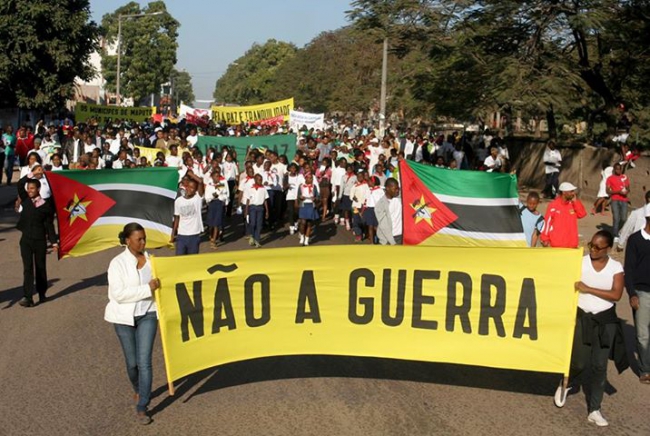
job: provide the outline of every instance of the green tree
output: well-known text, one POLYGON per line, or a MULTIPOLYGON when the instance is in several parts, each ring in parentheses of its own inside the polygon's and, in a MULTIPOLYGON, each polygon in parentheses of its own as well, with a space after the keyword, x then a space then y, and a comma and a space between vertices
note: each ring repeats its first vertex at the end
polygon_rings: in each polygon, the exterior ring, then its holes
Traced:
POLYGON ((195 99, 190 73, 183 71, 179 71, 174 68, 171 75, 171 79, 173 87, 173 99, 179 103, 182 102, 192 107, 195 99))
POLYGON ((216 83, 214 97, 216 101, 224 103, 235 103, 243 105, 260 103, 267 101, 267 97, 275 76, 275 72, 282 64, 295 55, 297 48, 292 44, 271 39, 262 45, 255 44, 241 57, 231 64, 225 73, 216 83))
POLYGON ((88 62, 90 54, 98 47, 98 27, 90 18, 89 2, 85 0, 56 0, 42 1, 22 0, 0 1, 0 44, 4 49, 4 54, 0 59, 0 105, 7 107, 17 107, 49 111, 54 111, 63 107, 66 100, 72 97, 74 92, 74 81, 77 76, 83 80, 90 80, 96 73, 88 62))
POLYGON ((133 97, 135 102, 160 89, 161 84, 168 82, 176 61, 177 41, 179 23, 167 11, 164 1, 153 1, 143 8, 136 2, 131 2, 102 17, 102 32, 108 44, 102 51, 102 67, 108 91, 116 92, 117 60, 116 52, 108 48, 117 49, 118 20, 120 15, 136 15, 163 12, 159 15, 152 15, 135 18, 122 18, 120 91, 123 97, 133 97))

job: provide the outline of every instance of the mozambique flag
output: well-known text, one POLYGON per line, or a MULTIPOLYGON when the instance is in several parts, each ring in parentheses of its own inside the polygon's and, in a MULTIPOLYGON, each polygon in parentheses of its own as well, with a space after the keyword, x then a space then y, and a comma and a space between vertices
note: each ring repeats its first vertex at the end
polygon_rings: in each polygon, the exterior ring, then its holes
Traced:
POLYGON ((82 256, 119 245, 118 236, 124 225, 131 222, 138 222, 145 228, 147 236, 147 247, 152 248, 164 246, 169 244, 178 180, 178 171, 172 168, 144 168, 140 169, 97 170, 79 170, 48 172, 47 176, 51 189, 56 209, 60 238, 59 257, 72 256, 82 256))
POLYGON ((399 165, 403 212, 403 236, 405 245, 506 247, 526 247, 525 238, 520 218, 516 176, 507 174, 472 171, 454 171, 406 161, 401 161, 399 165))

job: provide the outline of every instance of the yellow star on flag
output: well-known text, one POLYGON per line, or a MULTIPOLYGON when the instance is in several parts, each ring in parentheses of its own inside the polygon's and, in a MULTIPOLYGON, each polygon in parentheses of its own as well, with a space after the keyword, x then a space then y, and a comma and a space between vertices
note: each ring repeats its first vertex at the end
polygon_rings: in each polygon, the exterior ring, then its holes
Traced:
POLYGON ((417 224, 422 221, 426 221, 433 229, 434 225, 433 220, 433 215, 437 209, 432 207, 428 206, 423 195, 419 201, 420 202, 414 202, 411 206, 415 212, 414 215, 416 225, 417 224))
POLYGON ((77 218, 79 218, 85 221, 88 221, 86 214, 88 205, 90 205, 93 201, 86 201, 84 202, 79 199, 77 194, 75 192, 73 201, 70 202, 67 208, 63 209, 70 214, 70 225, 72 225, 77 218))

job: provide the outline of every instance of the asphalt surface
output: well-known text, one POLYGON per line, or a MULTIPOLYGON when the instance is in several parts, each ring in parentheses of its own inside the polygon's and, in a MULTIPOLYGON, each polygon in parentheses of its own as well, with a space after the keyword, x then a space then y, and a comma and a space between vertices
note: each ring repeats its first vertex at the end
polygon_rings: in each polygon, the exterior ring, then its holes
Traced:
MULTIPOLYGON (((111 258, 120 252, 120 248, 81 258, 57 261, 53 254, 47 258, 51 300, 30 310, 20 307, 22 272, 18 244, 20 234, 15 228, 16 216, 8 205, 16 191, 0 186, 0 389, 0 435, 434 435, 594 435, 650 435, 648 408, 650 386, 640 384, 632 369, 618 375, 612 363, 609 367, 608 386, 602 409, 611 426, 602 430, 587 422, 584 392, 569 396, 565 409, 554 408, 552 397, 560 375, 384 359, 318 356, 276 357, 229 364, 195 374, 176 383, 176 396, 168 396, 159 336, 154 351, 154 392, 150 408, 154 422, 146 428, 136 423, 132 394, 125 371, 121 350, 112 326, 102 320, 106 299, 106 269, 111 258)), ((320 227, 315 244, 347 244, 353 241, 348 233, 329 224, 320 227)), ((297 239, 284 229, 269 237, 267 247, 297 246, 297 239)), ((626 330, 631 358, 634 336, 627 296, 618 305, 619 316, 629 321, 626 330)), ((611 217, 589 217, 581 222, 581 231, 586 239, 598 226, 608 223, 611 217)), ((240 240, 229 238, 220 251, 250 249, 240 240)), ((158 256, 172 255, 171 250, 154 250, 158 256)), ((206 242, 201 251, 209 250, 206 242)))

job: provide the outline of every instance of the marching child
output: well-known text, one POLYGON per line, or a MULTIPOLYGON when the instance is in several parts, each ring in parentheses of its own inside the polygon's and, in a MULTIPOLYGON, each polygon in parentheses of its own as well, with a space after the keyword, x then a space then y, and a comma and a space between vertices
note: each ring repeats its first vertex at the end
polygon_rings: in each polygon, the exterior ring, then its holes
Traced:
POLYGON ((367 173, 362 170, 357 175, 357 183, 351 188, 350 193, 352 212, 352 221, 353 231, 355 235, 355 242, 361 242, 363 238, 363 222, 362 217, 365 207, 366 200, 370 193, 370 190, 366 178, 367 173))
POLYGON ((352 205, 350 194, 351 191, 357 182, 357 178, 354 173, 354 165, 347 165, 345 174, 342 181, 342 195, 339 207, 339 211, 341 215, 341 219, 340 224, 345 226, 348 231, 351 229, 350 220, 352 205))
POLYGON ((289 172, 286 174, 285 179, 284 186, 286 190, 287 214, 289 225, 289 231, 292 236, 298 228, 298 209, 296 205, 299 187, 305 182, 304 176, 298 173, 298 165, 295 163, 291 163, 288 168, 289 172))
POLYGON ((369 178, 369 185, 370 191, 366 201, 366 207, 362 217, 364 222, 367 227, 370 244, 376 244, 375 238, 376 230, 378 223, 375 211, 375 207, 377 203, 384 195, 384 189, 381 185, 381 181, 378 176, 373 176, 369 178))
POLYGON ((269 215, 268 202, 268 193, 263 184, 262 174, 257 174, 253 177, 255 182, 252 187, 247 190, 246 199, 246 216, 248 217, 251 234, 249 245, 261 248, 261 232, 264 219, 268 219, 269 215))
POLYGON ((320 217, 316 208, 316 203, 319 198, 319 190, 318 185, 313 183, 313 175, 309 173, 306 174, 304 183, 300 185, 298 192, 298 198, 297 202, 299 202, 300 244, 305 246, 309 246, 309 240, 313 231, 314 222, 320 217))
POLYGON ((224 219, 226 207, 229 203, 230 194, 229 190, 229 186, 226 179, 221 174, 221 169, 217 167, 212 170, 211 178, 205 189, 205 200, 208 206, 207 223, 210 228, 210 247, 216 250, 218 241, 223 238, 224 219))

